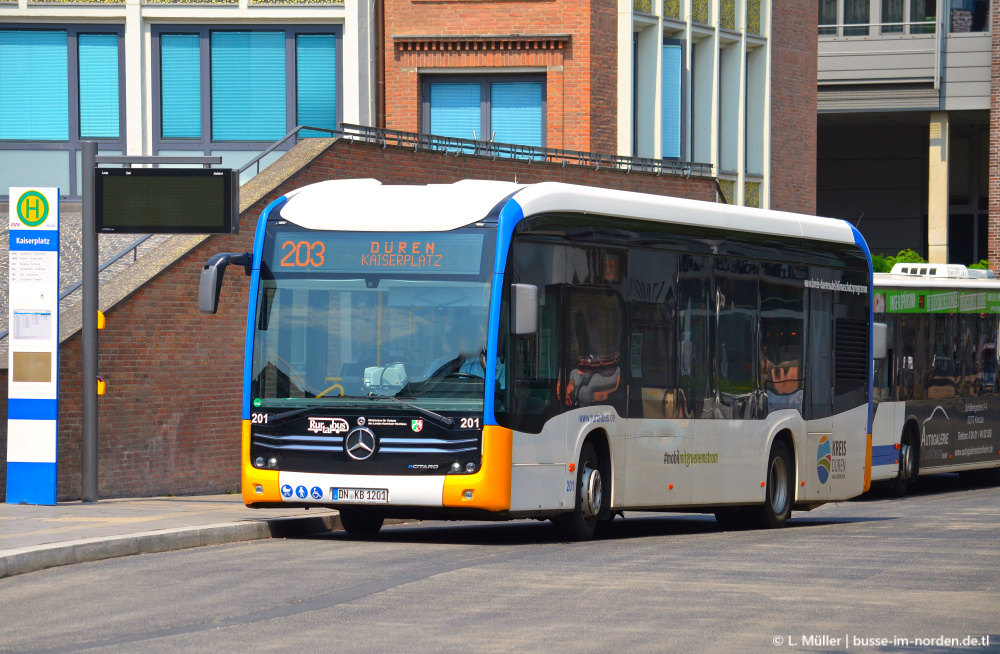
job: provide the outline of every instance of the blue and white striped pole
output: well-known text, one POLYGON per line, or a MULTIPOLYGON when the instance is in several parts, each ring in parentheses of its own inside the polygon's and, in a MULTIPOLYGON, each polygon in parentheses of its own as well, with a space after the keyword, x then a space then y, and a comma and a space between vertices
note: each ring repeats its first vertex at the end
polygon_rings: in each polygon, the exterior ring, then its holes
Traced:
POLYGON ((6 503, 55 504, 57 481, 58 387, 59 308, 59 189, 10 187, 9 250, 8 421, 6 503))

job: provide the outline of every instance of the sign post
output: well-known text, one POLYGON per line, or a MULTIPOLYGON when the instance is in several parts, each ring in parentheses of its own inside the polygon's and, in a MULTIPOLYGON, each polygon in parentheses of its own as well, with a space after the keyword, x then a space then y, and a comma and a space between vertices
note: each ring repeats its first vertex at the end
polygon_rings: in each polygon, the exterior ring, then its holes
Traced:
POLYGON ((9 191, 9 302, 8 421, 6 503, 55 504, 57 476, 59 303, 59 189, 11 187, 9 191))

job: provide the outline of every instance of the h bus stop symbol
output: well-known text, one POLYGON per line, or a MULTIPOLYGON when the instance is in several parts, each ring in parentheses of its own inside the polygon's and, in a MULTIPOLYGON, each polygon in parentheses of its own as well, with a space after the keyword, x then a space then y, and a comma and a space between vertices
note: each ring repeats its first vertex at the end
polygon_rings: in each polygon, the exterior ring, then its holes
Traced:
POLYGON ((28 191, 23 193, 17 202, 17 215, 20 223, 29 227, 37 227, 43 224, 48 217, 49 211, 49 205, 45 196, 37 191, 28 191))

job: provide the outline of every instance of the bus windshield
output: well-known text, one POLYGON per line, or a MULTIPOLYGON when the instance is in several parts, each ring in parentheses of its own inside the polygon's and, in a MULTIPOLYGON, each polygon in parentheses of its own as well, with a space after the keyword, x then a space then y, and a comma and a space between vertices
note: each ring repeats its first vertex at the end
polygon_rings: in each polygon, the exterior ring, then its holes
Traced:
POLYGON ((293 236, 280 231, 266 243, 258 294, 251 382, 251 397, 270 408, 351 404, 393 396, 431 410, 481 411, 485 387, 485 360, 492 272, 487 254, 492 252, 492 230, 480 229, 433 234, 438 255, 444 257, 437 270, 412 269, 397 259, 394 265, 372 265, 368 255, 362 265, 359 253, 388 249, 398 256, 400 235, 409 240, 415 235, 295 232, 293 236), (317 250, 324 249, 324 265, 281 266, 281 260, 310 262, 310 257, 281 246, 286 243, 311 248, 313 261, 317 250), (451 245, 449 237, 455 238, 461 252, 451 245))

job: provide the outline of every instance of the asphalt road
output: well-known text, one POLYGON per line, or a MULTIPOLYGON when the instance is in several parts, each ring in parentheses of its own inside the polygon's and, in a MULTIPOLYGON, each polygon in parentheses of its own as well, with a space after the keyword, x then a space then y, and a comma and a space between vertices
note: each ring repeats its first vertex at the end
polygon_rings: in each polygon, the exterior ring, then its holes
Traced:
POLYGON ((386 528, 378 538, 366 542, 340 533, 311 539, 262 541, 124 558, 47 570, 0 580, 0 651, 178 652, 447 651, 766 651, 804 650, 817 651, 946 651, 916 642, 916 638, 958 638, 947 651, 1000 652, 1000 488, 969 488, 951 476, 923 485, 920 494, 900 500, 877 496, 796 515, 785 530, 723 533, 710 516, 628 514, 608 540, 576 544, 561 544, 549 524, 533 522, 498 524, 424 522, 386 528), (961 645, 963 638, 993 633, 989 647, 961 645), (888 638, 888 647, 865 647, 853 638, 888 638), (894 646, 894 638, 910 638, 911 646, 894 646))

